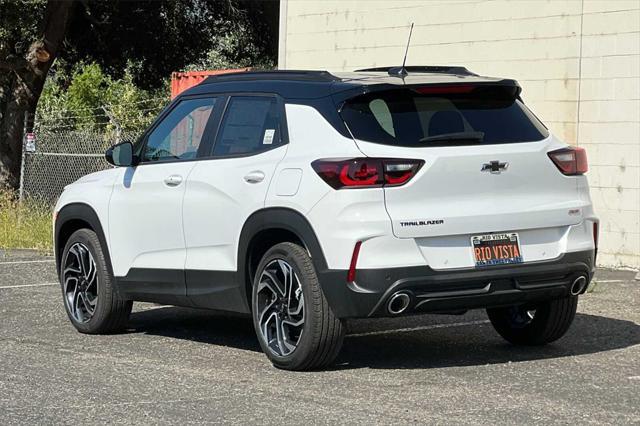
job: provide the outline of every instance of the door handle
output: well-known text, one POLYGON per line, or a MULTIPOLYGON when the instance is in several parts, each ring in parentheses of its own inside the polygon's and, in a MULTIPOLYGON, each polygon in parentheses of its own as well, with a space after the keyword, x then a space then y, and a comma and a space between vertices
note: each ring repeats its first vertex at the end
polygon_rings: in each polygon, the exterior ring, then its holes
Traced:
POLYGON ((249 183, 258 183, 264 180, 265 176, 265 174, 261 171, 253 171, 248 174, 244 176, 244 180, 249 183))
POLYGON ((168 186, 171 187, 175 187, 180 185, 183 179, 182 176, 178 175, 170 175, 164 179, 164 183, 168 186))

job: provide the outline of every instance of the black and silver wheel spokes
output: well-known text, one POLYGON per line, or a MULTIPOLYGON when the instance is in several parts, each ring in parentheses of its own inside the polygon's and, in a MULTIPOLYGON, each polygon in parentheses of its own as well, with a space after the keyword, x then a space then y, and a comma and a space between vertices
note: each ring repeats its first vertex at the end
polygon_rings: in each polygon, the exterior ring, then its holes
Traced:
POLYGON ((295 350, 301 338, 305 320, 304 297, 301 284, 297 275, 289 264, 283 260, 278 259, 272 261, 263 269, 257 284, 257 302, 258 322, 261 334, 271 351, 277 356, 287 356, 295 350))
POLYGON ((81 243, 75 243, 70 248, 66 257, 62 276, 63 280, 63 289, 67 308, 69 312, 77 322, 82 323, 88 322, 94 314, 97 302, 97 273, 96 264, 88 248, 81 243))

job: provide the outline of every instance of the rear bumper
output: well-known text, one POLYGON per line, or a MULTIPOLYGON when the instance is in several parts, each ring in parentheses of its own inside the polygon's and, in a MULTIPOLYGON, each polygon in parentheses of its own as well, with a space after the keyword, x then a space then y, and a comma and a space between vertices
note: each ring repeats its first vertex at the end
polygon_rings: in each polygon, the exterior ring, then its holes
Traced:
POLYGON ((335 314, 341 318, 358 318, 391 316, 387 309, 388 299, 401 290, 410 296, 411 302, 403 314, 450 311, 505 306, 552 299, 569 295, 572 283, 581 274, 590 282, 595 270, 594 259, 594 249, 563 254, 560 258, 550 261, 489 267, 478 269, 463 269, 444 271, 436 271, 427 266, 379 269, 357 269, 355 284, 346 282, 347 270, 330 270, 318 271, 319 280, 326 298, 335 314))

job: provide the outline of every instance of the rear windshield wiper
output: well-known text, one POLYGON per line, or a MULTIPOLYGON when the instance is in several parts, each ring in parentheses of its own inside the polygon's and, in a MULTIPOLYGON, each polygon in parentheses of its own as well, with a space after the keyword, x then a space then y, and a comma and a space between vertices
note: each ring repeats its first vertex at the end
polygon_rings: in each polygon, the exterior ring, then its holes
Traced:
POLYGON ((425 137, 419 140, 419 142, 433 142, 456 141, 461 141, 482 142, 484 138, 484 132, 474 131, 468 132, 459 132, 443 134, 425 137))

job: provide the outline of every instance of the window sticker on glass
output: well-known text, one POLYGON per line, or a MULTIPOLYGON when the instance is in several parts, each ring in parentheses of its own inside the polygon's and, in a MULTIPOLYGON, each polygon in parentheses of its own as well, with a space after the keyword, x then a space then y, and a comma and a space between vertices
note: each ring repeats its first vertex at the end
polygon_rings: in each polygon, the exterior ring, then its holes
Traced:
POLYGON ((263 140, 263 144, 269 144, 269 145, 273 143, 274 136, 275 132, 275 129, 266 129, 264 135, 263 140))

